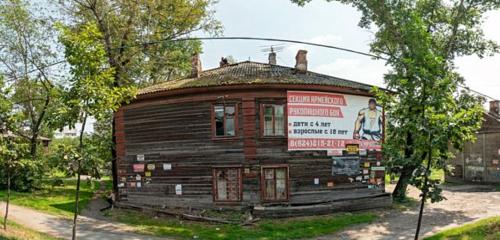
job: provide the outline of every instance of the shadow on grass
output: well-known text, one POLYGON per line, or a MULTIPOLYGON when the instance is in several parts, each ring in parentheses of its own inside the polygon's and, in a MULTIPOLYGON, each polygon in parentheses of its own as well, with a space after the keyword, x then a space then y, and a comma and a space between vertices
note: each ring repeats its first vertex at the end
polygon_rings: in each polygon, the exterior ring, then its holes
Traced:
POLYGON ((165 217, 157 218, 151 215, 136 211, 116 209, 106 214, 113 220, 127 224, 134 227, 136 232, 143 234, 147 234, 162 237, 175 237, 185 239, 192 239, 194 238, 212 240, 252 239, 261 240, 270 239, 277 240, 310 238, 334 233, 353 225, 372 222, 378 217, 374 214, 370 213, 343 214, 285 219, 268 219, 262 220, 253 226, 243 226, 231 224, 213 224, 184 221, 173 218, 165 217))

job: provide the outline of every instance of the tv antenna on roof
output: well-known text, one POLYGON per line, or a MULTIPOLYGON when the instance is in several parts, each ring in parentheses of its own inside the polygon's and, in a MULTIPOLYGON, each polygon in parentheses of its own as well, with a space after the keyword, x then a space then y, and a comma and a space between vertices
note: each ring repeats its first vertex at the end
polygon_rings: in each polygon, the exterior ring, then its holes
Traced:
POLYGON ((274 44, 276 45, 272 45, 258 46, 260 47, 264 47, 261 50, 261 52, 270 53, 280 52, 285 48, 284 44, 274 44))
POLYGON ((282 46, 285 44, 279 44, 275 45, 261 46, 266 48, 261 49, 261 52, 264 52, 268 54, 268 58, 269 64, 274 65, 278 64, 277 63, 277 59, 276 61, 277 56, 276 52, 281 52, 284 48, 286 46, 282 46))

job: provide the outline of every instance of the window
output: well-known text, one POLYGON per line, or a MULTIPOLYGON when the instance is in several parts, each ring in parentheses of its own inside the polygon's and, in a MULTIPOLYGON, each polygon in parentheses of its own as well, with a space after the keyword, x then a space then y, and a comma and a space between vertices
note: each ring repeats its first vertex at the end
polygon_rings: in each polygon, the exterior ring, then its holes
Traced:
POLYGON ((236 135, 236 117, 237 119, 236 112, 236 105, 214 105, 214 121, 215 129, 214 129, 216 137, 231 137, 236 135))
POLYGON ((263 121, 262 127, 263 129, 263 136, 285 136, 285 122, 284 105, 278 104, 264 104, 263 107, 262 121, 263 121))
POLYGON ((220 201, 224 202, 239 201, 241 200, 241 168, 216 168, 213 172, 214 184, 213 182, 214 188, 214 201, 220 201))
POLYGON ((263 200, 268 201, 286 201, 288 198, 288 167, 262 167, 262 188, 263 186, 262 192, 263 200))

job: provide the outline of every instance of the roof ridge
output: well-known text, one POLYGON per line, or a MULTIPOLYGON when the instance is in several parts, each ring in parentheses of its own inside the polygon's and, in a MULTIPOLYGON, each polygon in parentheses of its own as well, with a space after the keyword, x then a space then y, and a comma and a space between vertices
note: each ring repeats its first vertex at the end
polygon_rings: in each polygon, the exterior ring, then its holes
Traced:
POLYGON ((366 91, 370 91, 374 85, 363 83, 311 71, 303 73, 297 73, 293 67, 246 60, 225 66, 208 69, 200 72, 200 76, 195 78, 191 77, 185 77, 159 83, 143 88, 139 90, 139 95, 162 91, 185 88, 219 86, 225 85, 246 84, 269 84, 278 83, 323 85, 327 85, 343 87, 348 87, 366 91))

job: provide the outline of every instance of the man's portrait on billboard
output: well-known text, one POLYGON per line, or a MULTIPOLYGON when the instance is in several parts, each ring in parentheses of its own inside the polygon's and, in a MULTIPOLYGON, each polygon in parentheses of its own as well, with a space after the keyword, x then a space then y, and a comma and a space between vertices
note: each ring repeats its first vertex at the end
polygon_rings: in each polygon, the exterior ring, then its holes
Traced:
POLYGON ((369 99, 367 108, 364 108, 359 111, 358 116, 355 122, 353 137, 354 139, 367 140, 373 140, 377 141, 381 140, 382 136, 383 122, 382 116, 382 112, 377 108, 377 103, 375 99, 369 99))

